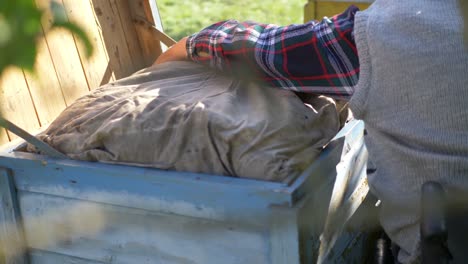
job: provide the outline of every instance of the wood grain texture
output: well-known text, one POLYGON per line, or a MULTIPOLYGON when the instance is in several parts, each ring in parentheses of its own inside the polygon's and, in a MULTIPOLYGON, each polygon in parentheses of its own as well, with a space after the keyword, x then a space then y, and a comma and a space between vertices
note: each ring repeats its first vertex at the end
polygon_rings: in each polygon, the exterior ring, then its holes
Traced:
POLYGON ((159 41, 155 36, 152 26, 154 26, 154 20, 150 5, 149 0, 134 0, 136 1, 129 0, 129 4, 131 12, 135 22, 135 27, 143 54, 145 61, 145 66, 149 66, 153 64, 156 59, 162 52, 161 45, 159 41))
POLYGON ((5 255, 5 264, 28 264, 25 252, 23 251, 25 248, 25 242, 22 227, 21 217, 19 213, 19 208, 17 198, 17 194, 14 187, 13 179, 8 170, 0 167, 0 248, 0 256, 5 255))
POLYGON ((67 30, 59 28, 50 31, 52 20, 52 15, 49 10, 51 0, 36 0, 36 5, 44 11, 42 26, 46 33, 45 38, 61 89, 62 94, 66 105, 68 106, 78 98, 89 92, 89 89, 86 78, 75 42, 72 34, 67 30))
POLYGON ((90 0, 91 5, 94 11, 97 22, 99 23, 104 44, 108 53, 110 65, 116 78, 119 79, 127 76, 134 72, 135 69, 127 43, 126 37, 123 31, 122 25, 118 8, 115 2, 116 1, 90 0))
POLYGON ((89 259, 85 259, 77 257, 65 255, 45 250, 31 250, 28 252, 30 260, 30 263, 37 264, 103 264, 109 262, 104 262, 94 261, 89 259))
MULTIPOLYGON (((146 211, 123 207, 98 204, 101 214, 105 215, 105 227, 94 234, 79 234, 76 227, 77 221, 63 221, 52 216, 49 222, 60 228, 49 231, 48 235, 54 236, 53 232, 62 231, 68 232, 65 240, 47 248, 39 246, 32 246, 36 249, 46 250, 60 254, 105 263, 145 263, 192 264, 196 263, 205 264, 213 264, 222 263, 226 264, 249 263, 268 263, 268 238, 264 235, 265 230, 246 227, 239 224, 231 224, 169 214, 156 214, 146 211)), ((20 192, 20 201, 26 231, 31 234, 35 230, 29 230, 37 216, 47 216, 50 211, 59 212, 65 215, 83 201, 66 199, 60 197, 26 192, 20 192)), ((94 221, 89 215, 83 221, 94 221)))
POLYGON ((26 80, 39 118, 40 125, 45 126, 51 123, 61 112, 66 107, 65 102, 55 68, 51 58, 47 44, 43 37, 39 41, 38 52, 33 73, 25 71, 26 80))
MULTIPOLYGON (((38 117, 37 118, 35 107, 33 102, 22 70, 15 68, 7 68, 0 78, 0 113, 2 113, 3 117, 14 123, 20 127, 28 131, 37 131, 40 127, 38 117)), ((18 137, 8 132, 9 139, 12 140, 18 137)))
POLYGON ((89 88, 75 43, 72 34, 63 29, 56 29, 47 34, 46 38, 53 63, 55 67, 57 75, 65 102, 67 106, 74 102, 75 100, 89 92, 89 88))
POLYGON ((133 67, 132 73, 141 69, 145 67, 143 53, 139 41, 137 33, 135 28, 133 19, 128 1, 124 0, 111 0, 110 2, 113 8, 117 10, 120 18, 120 21, 123 32, 133 63, 133 67))
MULTIPOLYGON (((60 0, 64 7, 69 20, 78 24, 85 29, 94 47, 95 52, 92 57, 87 58, 81 43, 75 36, 63 29, 55 29, 40 40, 40 47, 36 65, 36 72, 33 74, 19 70, 7 70, 0 81, 0 113, 20 127, 31 133, 51 123, 63 109, 91 90, 118 78, 125 77, 151 64, 161 52, 160 44, 148 24, 144 26, 135 26, 134 19, 135 11, 151 25, 154 24, 150 5, 148 1, 107 0, 88 0, 84 1, 60 0)), ((0 145, 18 138, 0 128, 0 145)), ((46 11, 42 24, 44 31, 50 29, 51 19, 51 13, 46 11)), ((43 10, 47 10, 51 0, 36 0, 36 4, 43 10)))
POLYGON ((48 159, 44 156, 38 160, 38 155, 26 153, 5 154, 0 160, 0 165, 22 169, 15 172, 16 185, 19 190, 48 194, 102 203, 132 207, 150 211, 161 212, 225 221, 241 221, 254 225, 261 226, 270 216, 269 206, 277 204, 290 204, 290 190, 282 184, 208 175, 123 166, 109 165, 98 163, 48 159))
POLYGON ((94 89, 115 79, 113 75, 113 71, 109 64, 109 55, 106 50, 103 40, 102 34, 99 23, 96 19, 91 3, 87 1, 62 0, 69 20, 81 26, 87 33, 94 48, 94 54, 89 58, 86 57, 84 48, 77 38, 74 37, 76 43, 77 43, 79 54, 84 70, 88 84, 91 90, 94 89))
MULTIPOLYGON (((47 248, 31 242, 31 235, 27 236, 29 244, 34 244, 34 252, 47 252, 40 261, 49 258, 81 261, 86 260, 102 263, 219 263, 268 263, 314 263, 317 258, 319 236, 322 232, 337 174, 336 166, 342 154, 353 154, 353 144, 361 145, 363 122, 357 121, 348 124, 320 156, 302 176, 288 184, 202 174, 159 170, 97 163, 50 159, 44 156, 21 152, 0 154, 0 166, 11 168, 14 172, 20 207, 28 234, 38 234, 34 219, 50 217, 50 213, 55 214, 52 220, 45 222, 67 232, 65 237, 61 236, 61 242, 47 248), (106 224, 102 229, 84 234, 80 233, 90 229, 80 227, 97 221, 83 211, 74 208, 83 204, 97 206, 106 224), (70 213, 76 221, 63 221, 70 213), (80 214, 83 219, 75 215, 80 214)), ((357 233, 343 233, 338 236, 331 252, 326 258, 327 263, 361 263, 363 240, 357 233)), ((361 183, 353 178, 362 174, 363 162, 357 157, 355 172, 351 173, 350 189, 345 192, 343 201, 361 201, 353 195, 359 193, 361 183)), ((343 211, 343 220, 353 209, 354 205, 343 211)), ((343 225, 335 228, 339 232, 343 225)))
POLYGON ((299 234, 297 218, 297 210, 285 207, 272 207, 274 218, 271 219, 270 238, 269 237, 270 245, 270 263, 274 264, 291 263, 300 263, 300 259, 299 234))

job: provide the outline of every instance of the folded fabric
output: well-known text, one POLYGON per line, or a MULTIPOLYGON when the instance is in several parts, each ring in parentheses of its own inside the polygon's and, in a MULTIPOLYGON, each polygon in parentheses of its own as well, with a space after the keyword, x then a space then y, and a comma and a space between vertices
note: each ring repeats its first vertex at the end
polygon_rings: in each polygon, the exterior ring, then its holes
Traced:
MULTIPOLYGON (((101 87, 72 103, 38 138, 74 159, 127 164, 163 169, 245 177, 273 181, 282 181, 296 177, 310 164, 339 129, 339 119, 334 101, 326 98, 316 98, 312 106, 306 105, 292 92, 234 79, 190 62, 170 62, 148 68, 129 77, 101 87)), ((34 151, 34 146, 28 146, 29 150, 34 151)))

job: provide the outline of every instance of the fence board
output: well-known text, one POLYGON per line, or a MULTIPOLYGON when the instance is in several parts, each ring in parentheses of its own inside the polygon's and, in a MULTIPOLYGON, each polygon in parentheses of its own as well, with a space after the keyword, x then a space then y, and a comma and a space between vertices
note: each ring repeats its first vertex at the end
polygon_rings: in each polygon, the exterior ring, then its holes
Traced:
POLYGON ((129 49, 121 24, 118 8, 115 1, 105 1, 99 0, 95 1, 89 0, 94 9, 96 18, 100 25, 104 43, 108 53, 110 65, 115 75, 116 79, 119 79, 127 76, 134 72, 134 68, 129 49))
POLYGON ((148 0, 129 0, 128 4, 129 3, 132 15, 135 20, 135 26, 145 61, 145 66, 152 65, 157 57, 162 53, 161 43, 156 39, 154 35, 154 31, 147 23, 154 25, 154 20, 150 5, 148 0))
MULTIPOLYGON (((15 123, 15 124, 28 131, 34 131, 39 129, 40 127, 33 102, 30 95, 27 84, 25 80, 23 72, 19 69, 15 68, 7 68, 0 78, 0 113, 7 119, 15 123)), ((14 134, 8 133, 10 140, 17 138, 14 134)))
POLYGON ((50 56, 46 41, 42 38, 39 42, 38 52, 34 69, 34 73, 25 72, 26 80, 35 105, 39 120, 41 126, 47 125, 51 123, 65 107, 65 103, 55 69, 50 56))
POLYGON ((112 71, 109 64, 109 58, 102 40, 102 36, 99 29, 100 26, 96 20, 91 6, 89 1, 62 0, 69 20, 81 26, 87 33, 94 47, 94 54, 90 58, 86 58, 85 51, 80 42, 75 40, 78 44, 79 50, 79 55, 82 62, 85 73, 90 89, 94 89, 114 79, 112 71))
POLYGON ((57 29, 52 32, 50 32, 45 36, 49 47, 51 57, 57 71, 57 76, 60 82, 61 87, 64 99, 67 106, 74 102, 78 98, 88 93, 89 89, 88 85, 73 37, 69 32, 63 29, 57 29))
POLYGON ((48 31, 52 22, 52 16, 48 9, 51 0, 36 0, 36 4, 45 11, 42 23, 43 28, 48 32, 45 37, 53 64, 55 68, 65 102, 66 105, 69 105, 78 98, 89 92, 89 89, 75 42, 74 38, 70 32, 64 29, 59 28, 52 31, 48 31))
POLYGON ((146 66, 144 60, 142 50, 140 44, 138 40, 138 36, 136 31, 130 10, 129 2, 125 0, 111 0, 111 5, 116 5, 120 16, 120 19, 123 30, 131 56, 133 60, 133 64, 135 68, 134 72, 135 71, 139 70, 146 66))
MULTIPOLYGON (((15 124, 29 132, 37 131, 40 127, 48 124, 68 105, 91 90, 118 78, 125 77, 142 68, 150 65, 161 52, 161 45, 155 38, 154 33, 150 26, 154 21, 148 0, 91 0, 85 1, 59 0, 63 5, 69 20, 81 26, 87 33, 94 47, 94 55, 90 58, 86 58, 84 47, 77 37, 63 29, 56 29, 46 35, 42 42, 36 65, 36 72, 33 74, 16 69, 4 72, 3 77, 0 81, 0 113, 15 124)), ((0 128, 0 144, 13 140, 16 136, 0 128)), ((44 31, 48 31, 51 23, 51 12, 46 12, 42 24, 44 31)), ((37 6, 47 11, 51 0, 35 0, 37 6)))

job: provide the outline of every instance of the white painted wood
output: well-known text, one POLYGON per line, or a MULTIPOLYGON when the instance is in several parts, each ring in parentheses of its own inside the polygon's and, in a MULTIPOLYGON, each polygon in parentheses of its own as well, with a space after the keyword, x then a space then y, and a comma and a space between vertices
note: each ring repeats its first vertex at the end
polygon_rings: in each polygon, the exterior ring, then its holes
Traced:
MULTIPOLYGON (((336 176, 335 166, 340 161, 341 153, 353 153, 352 141, 358 139, 359 122, 355 122, 343 130, 304 174, 290 185, 218 176, 157 170, 66 160, 55 160, 44 156, 25 153, 1 153, 0 165, 14 170, 15 184, 19 191, 19 200, 26 230, 28 244, 32 251, 31 257, 43 264, 49 258, 57 264, 63 259, 65 263, 114 263, 296 263, 302 262, 315 263, 318 249, 316 241, 322 231, 336 176)), ((330 263, 343 263, 343 259, 358 260, 359 254, 349 254, 349 246, 362 250, 363 240, 354 234, 342 234, 339 229, 332 229, 339 237, 329 256, 330 263)), ((346 210, 339 214, 346 218, 360 203, 347 203, 358 196, 360 183, 355 175, 362 175, 362 160, 349 179, 349 189, 342 194, 346 210)))
POLYGON ((347 222, 355 212, 366 196, 369 190, 366 179, 368 154, 367 150, 364 144, 364 133, 363 126, 358 126, 359 129, 351 142, 347 137, 344 142, 343 149, 340 161, 336 166, 337 173, 330 202, 326 221, 323 232, 320 237, 321 243, 317 263, 325 263, 327 256, 330 253, 338 238, 341 234, 347 222))
POLYGON ((0 167, 0 256, 5 256, 5 264, 22 264, 28 263, 25 252, 24 239, 20 216, 18 208, 18 204, 16 198, 16 192, 14 187, 13 180, 8 170, 0 167))
POLYGON ((202 174, 151 169, 126 166, 109 165, 95 162, 86 162, 51 159, 43 156, 27 153, 15 153, 5 153, 0 159, 0 166, 15 168, 15 180, 17 188, 21 190, 52 195, 143 209, 158 212, 162 212, 223 221, 245 221, 262 227, 269 217, 271 205, 290 205, 290 192, 289 187, 278 183, 257 181, 253 180, 202 174))
POLYGON ((64 255, 52 252, 45 251, 39 250, 31 250, 30 249, 29 254, 30 263, 39 264, 103 264, 107 262, 99 262, 81 258, 64 255))
POLYGON ((268 263, 269 254, 267 231, 255 229, 236 224, 232 224, 174 215, 157 214, 142 210, 100 204, 96 204, 99 209, 98 213, 104 224, 103 228, 94 234, 86 233, 85 227, 89 226, 89 222, 95 221, 95 217, 82 211, 84 218, 73 220, 69 217, 76 208, 88 204, 82 201, 47 195, 25 192, 19 192, 19 199, 29 246, 38 249, 64 255, 106 263, 201 263, 205 264, 232 263, 268 263), (37 238, 31 238, 38 231, 34 229, 38 217, 46 217, 49 216, 47 221, 57 228, 44 233, 50 237, 61 238, 61 242, 47 245, 41 245, 37 238), (52 232, 64 232, 67 234, 56 234, 52 232))
POLYGON ((297 217, 297 211, 290 208, 274 207, 272 209, 274 213, 274 218, 272 219, 270 238, 270 263, 275 264, 281 264, 285 263, 292 264, 300 264, 299 253, 299 239, 297 217))

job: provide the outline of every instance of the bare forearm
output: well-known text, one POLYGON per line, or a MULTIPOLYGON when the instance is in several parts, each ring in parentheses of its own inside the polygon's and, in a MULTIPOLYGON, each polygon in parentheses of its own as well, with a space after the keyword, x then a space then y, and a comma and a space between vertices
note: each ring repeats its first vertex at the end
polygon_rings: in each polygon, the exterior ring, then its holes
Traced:
POLYGON ((187 37, 185 37, 172 46, 166 51, 159 56, 156 60, 154 64, 159 64, 170 61, 180 61, 189 60, 187 56, 186 45, 187 37))

